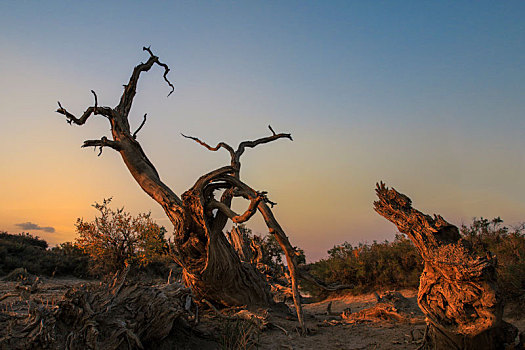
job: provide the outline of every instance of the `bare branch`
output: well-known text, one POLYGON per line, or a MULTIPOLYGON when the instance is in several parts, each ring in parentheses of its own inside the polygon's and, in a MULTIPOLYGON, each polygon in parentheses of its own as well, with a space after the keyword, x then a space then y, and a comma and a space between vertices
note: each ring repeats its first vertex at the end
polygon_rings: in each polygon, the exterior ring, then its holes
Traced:
POLYGON ((82 148, 89 147, 99 147, 99 152, 98 156, 102 155, 102 148, 105 147, 109 147, 119 151, 122 149, 120 142, 107 139, 108 138, 104 136, 99 140, 87 140, 83 142, 85 143, 81 146, 82 148))
MULTIPOLYGON (((253 199, 253 193, 246 190, 247 189, 242 189, 237 187, 234 190, 232 195, 235 197, 242 197, 249 200, 253 199)), ((261 198, 260 202, 269 204, 273 209, 273 205, 277 205, 277 203, 270 200, 267 196, 267 191, 260 191, 262 192, 256 191, 257 195, 261 198)))
POLYGON ((143 46, 143 50, 148 52, 152 57, 156 57, 156 63, 160 66, 162 66, 165 70, 163 77, 164 79, 167 83, 172 89, 168 95, 166 96, 168 97, 174 92, 175 88, 172 84, 167 78, 167 75, 170 70, 170 69, 167 64, 161 63, 158 59, 158 57, 154 56, 150 48, 150 46, 146 47, 148 48, 144 47, 143 46))
POLYGON ((134 140, 135 139, 136 139, 138 133, 145 124, 146 122, 147 117, 147 113, 145 113, 143 119, 142 123, 140 125, 137 129, 133 134, 132 136, 134 140))
POLYGON ((276 134, 269 124, 269 128, 273 135, 271 136, 265 137, 252 141, 244 141, 240 143, 235 153, 237 162, 240 162, 240 157, 244 152, 246 147, 253 148, 258 145, 268 143, 281 138, 287 138, 292 141, 293 141, 291 134, 287 133, 282 133, 276 134))
POLYGON ((223 203, 216 200, 211 200, 209 203, 209 207, 212 209, 217 209, 219 210, 233 221, 234 223, 239 224, 243 223, 249 220, 257 211, 258 204, 262 198, 254 198, 250 200, 250 204, 247 210, 241 215, 234 212, 230 207, 223 203))
POLYGON ((210 201, 210 207, 221 210, 224 214, 228 216, 234 223, 238 224, 243 223, 249 220, 257 211, 259 203, 266 198, 266 192, 257 192, 257 196, 250 198, 250 203, 246 211, 241 215, 236 214, 231 208, 222 202, 219 202, 215 200, 210 201))
POLYGON ((96 94, 94 90, 91 90, 91 91, 94 96, 94 114, 97 114, 98 99, 96 94))
POLYGON ((220 180, 220 177, 232 173, 234 169, 230 166, 225 166, 218 169, 212 171, 202 176, 197 180, 192 188, 198 189, 202 191, 202 188, 207 185, 212 181, 215 181, 220 180))
POLYGON ((129 81, 125 88, 118 106, 114 108, 120 113, 123 118, 127 118, 129 114, 136 91, 137 84, 141 73, 149 71, 155 63, 164 68, 165 71, 163 76, 165 80, 171 88, 171 92, 168 96, 174 91, 174 87, 172 83, 167 79, 167 75, 170 69, 166 64, 160 62, 158 57, 154 55, 149 47, 143 47, 143 50, 148 52, 150 55, 150 57, 146 63, 142 63, 134 67, 134 69, 129 81))
POLYGON ((250 202, 249 206, 243 215, 232 218, 232 221, 237 224, 242 223, 247 221, 256 213, 258 206, 259 203, 265 198, 265 194, 258 193, 257 197, 251 199, 250 202))
MULTIPOLYGON (((299 272, 296 257, 296 251, 290 243, 284 231, 275 218, 271 210, 264 200, 260 200, 257 207, 263 218, 269 230, 269 233, 274 236, 285 254, 288 265, 292 287, 292 293, 297 313, 298 319, 303 333, 306 334, 306 327, 304 321, 300 293, 299 293, 297 280, 299 272)), ((231 183, 236 189, 236 194, 252 200, 258 197, 262 194, 253 189, 240 180, 237 176, 223 175, 221 180, 231 183)))
POLYGON ((72 113, 68 112, 65 108, 62 107, 61 102, 57 101, 59 107, 55 112, 62 114, 67 117, 67 122, 70 124, 74 123, 78 125, 83 125, 88 119, 92 114, 99 114, 111 119, 113 116, 113 112, 111 108, 107 107, 97 107, 97 100, 96 95, 93 90, 91 90, 95 97, 95 107, 88 107, 85 111, 80 118, 75 117, 72 113))
POLYGON ((190 136, 185 135, 181 133, 182 136, 186 138, 191 139, 195 141, 206 148, 211 151, 216 151, 222 148, 226 149, 230 154, 232 158, 232 160, 235 155, 235 152, 232 147, 227 144, 224 142, 220 142, 214 147, 212 147, 203 141, 196 137, 190 136))
MULTIPOLYGON (((231 165, 235 170, 235 174, 237 178, 239 178, 240 166, 240 157, 244 152, 246 147, 252 148, 260 144, 264 144, 282 138, 287 138, 293 141, 291 134, 287 133, 282 133, 276 134, 272 127, 270 125, 268 126, 273 135, 266 137, 262 138, 252 141, 242 141, 235 152, 231 146, 224 142, 219 143, 214 147, 210 146, 210 145, 196 137, 180 134, 184 137, 195 141, 204 147, 211 151, 216 151, 221 148, 225 148, 230 153, 231 159, 231 165)), ((268 201, 268 203, 273 207, 276 203, 268 201)))

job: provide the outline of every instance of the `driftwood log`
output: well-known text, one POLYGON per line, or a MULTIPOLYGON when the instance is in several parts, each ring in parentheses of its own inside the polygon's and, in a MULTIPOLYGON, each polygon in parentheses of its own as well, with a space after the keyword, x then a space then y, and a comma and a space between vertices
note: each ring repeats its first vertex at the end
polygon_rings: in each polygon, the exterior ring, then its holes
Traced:
POLYGON ((93 114, 107 119, 111 126, 111 139, 105 136, 97 140, 86 140, 82 147, 99 147, 99 156, 103 149, 108 147, 119 152, 130 173, 145 192, 161 205, 174 227, 175 259, 181 265, 185 282, 193 291, 197 298, 211 301, 219 306, 246 306, 250 308, 267 307, 273 304, 269 286, 261 274, 249 264, 242 263, 237 253, 225 236, 223 230, 229 219, 236 223, 242 223, 250 219, 258 210, 262 214, 270 233, 274 235, 285 253, 288 265, 296 309, 301 326, 305 331, 297 282, 297 265, 293 248, 283 230, 275 218, 270 208, 274 203, 267 198, 266 193, 256 191, 240 180, 240 158, 246 149, 283 138, 292 140, 291 134, 275 133, 270 126, 271 135, 252 141, 241 142, 236 150, 224 142, 212 147, 194 137, 189 137, 214 152, 222 148, 231 154, 231 164, 203 175, 191 189, 179 196, 165 184, 137 140, 138 133, 146 122, 146 115, 138 128, 133 133, 128 118, 136 92, 137 85, 141 74, 150 70, 155 64, 164 69, 164 79, 171 88, 171 93, 175 89, 167 77, 170 68, 146 47, 142 49, 149 54, 148 61, 137 65, 134 69, 117 106, 113 108, 98 105, 96 92, 92 91, 94 98, 94 106, 88 107, 81 116, 77 117, 61 106, 60 102, 57 112, 65 116, 69 124, 84 125, 93 114), (233 197, 245 198, 249 203, 247 210, 239 215, 230 208, 233 197), (223 191, 219 199, 215 199, 215 192, 223 191))
POLYGON ((412 208, 411 199, 380 182, 376 190, 378 201, 374 202, 375 211, 396 225, 399 230, 411 239, 424 261, 424 270, 421 276, 417 302, 427 319, 427 332, 424 345, 425 349, 504 349, 506 344, 513 344, 517 334, 517 328, 502 320, 503 308, 503 299, 497 285, 496 262, 490 252, 483 256, 477 256, 468 242, 462 238, 457 227, 447 222, 439 215, 432 217, 412 208))

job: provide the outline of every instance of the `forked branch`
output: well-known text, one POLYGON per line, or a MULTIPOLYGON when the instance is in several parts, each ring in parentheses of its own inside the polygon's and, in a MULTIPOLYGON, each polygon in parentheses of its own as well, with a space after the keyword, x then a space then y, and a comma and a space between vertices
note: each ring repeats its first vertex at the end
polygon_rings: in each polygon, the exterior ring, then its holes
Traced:
POLYGON ((101 114, 109 119, 111 126, 112 141, 105 136, 98 140, 86 140, 82 147, 99 147, 99 156, 104 147, 109 147, 118 151, 123 158, 124 162, 132 175, 144 191, 162 206, 172 221, 177 221, 182 201, 171 189, 162 182, 158 173, 140 145, 136 140, 137 134, 146 123, 146 115, 137 130, 132 134, 130 128, 128 117, 136 91, 137 84, 141 73, 149 71, 153 65, 157 64, 164 68, 164 78, 173 92, 174 88, 167 76, 170 67, 159 61, 158 57, 153 54, 150 48, 143 48, 150 56, 146 63, 141 63, 135 67, 121 97, 119 104, 114 108, 98 106, 98 99, 96 93, 92 91, 95 100, 93 107, 89 106, 79 119, 60 105, 60 101, 57 112, 65 116, 70 124, 84 125, 92 114, 101 114))
MULTIPOLYGON (((235 169, 235 173, 237 177, 239 177, 240 167, 240 158, 244 152, 246 148, 253 148, 258 145, 268 143, 276 140, 282 138, 287 138, 292 141, 293 141, 291 134, 287 133, 281 133, 277 134, 269 124, 268 127, 272 133, 272 135, 267 137, 260 138, 252 141, 244 141, 240 143, 235 151, 233 149, 231 146, 224 142, 219 142, 214 148, 205 142, 196 137, 180 134, 184 137, 193 140, 201 145, 211 151, 216 151, 222 148, 226 149, 230 153, 231 159, 231 166, 235 169)), ((272 206, 276 203, 272 203, 271 202, 272 206)))
POLYGON ((236 153, 236 160, 240 162, 240 157, 244 152, 246 147, 250 148, 254 148, 258 145, 268 143, 275 140, 282 138, 287 138, 292 141, 293 141, 291 134, 287 133, 282 133, 276 134, 270 125, 268 126, 273 135, 266 137, 260 138, 256 140, 252 141, 244 141, 239 144, 238 148, 235 153, 236 153))
POLYGON ((74 123, 78 125, 83 125, 93 113, 95 115, 100 114, 110 119, 113 117, 112 109, 108 107, 98 107, 98 101, 96 93, 92 89, 91 91, 94 96, 94 107, 88 107, 85 111, 80 118, 75 117, 72 113, 68 112, 65 108, 63 108, 60 102, 57 101, 59 108, 55 111, 66 116, 66 121, 70 124, 74 123))
POLYGON ((123 118, 127 119, 135 95, 138 82, 141 73, 149 71, 155 63, 160 66, 164 68, 163 78, 172 89, 168 95, 169 97, 174 90, 174 85, 167 79, 167 75, 170 70, 168 66, 164 63, 160 62, 158 57, 154 55, 149 47, 143 47, 143 50, 148 52, 150 55, 150 57, 146 63, 141 63, 135 67, 128 83, 125 87, 124 91, 121 98, 119 105, 115 107, 115 110, 119 112, 123 118))

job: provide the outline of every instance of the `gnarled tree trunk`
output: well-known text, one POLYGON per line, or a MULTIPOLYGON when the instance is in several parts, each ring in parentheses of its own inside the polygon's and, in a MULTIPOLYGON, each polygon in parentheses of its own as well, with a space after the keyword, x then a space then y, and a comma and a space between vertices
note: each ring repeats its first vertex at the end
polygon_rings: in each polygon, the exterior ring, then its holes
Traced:
POLYGON ((118 151, 131 174, 142 189, 157 202, 161 205, 174 226, 175 258, 182 267, 185 281, 190 286, 197 297, 203 299, 227 306, 238 306, 245 305, 249 307, 269 306, 273 303, 268 286, 261 274, 249 264, 243 263, 222 232, 229 218, 236 223, 246 222, 257 210, 261 213, 271 233, 275 235, 287 257, 299 321, 303 327, 301 304, 296 281, 297 275, 294 251, 284 232, 274 217, 268 204, 273 205, 264 194, 254 190, 240 180, 240 158, 246 149, 282 138, 292 139, 290 134, 277 134, 270 128, 272 135, 252 141, 241 142, 236 150, 225 143, 220 143, 214 148, 194 137, 189 137, 212 151, 224 148, 231 154, 231 165, 213 171, 201 177, 192 188, 179 197, 161 181, 160 176, 136 139, 138 133, 146 121, 146 117, 135 132, 131 132, 128 117, 136 91, 137 84, 141 73, 149 71, 155 63, 164 69, 164 79, 173 90, 173 86, 167 78, 168 66, 160 61, 149 48, 143 48, 150 56, 146 63, 142 63, 136 66, 117 106, 113 108, 97 106, 97 95, 92 91, 95 98, 95 106, 87 108, 81 117, 77 118, 59 104, 57 112, 64 115, 69 123, 82 125, 93 115, 100 115, 108 119, 111 125, 112 141, 103 136, 100 140, 86 140, 82 147, 99 147, 101 155, 104 146, 118 151), (231 210, 231 202, 234 197, 242 197, 249 201, 249 206, 244 214, 238 215, 231 210), (219 201, 214 198, 214 191, 224 191, 219 201))
POLYGON ((516 328, 502 320, 503 300, 498 288, 495 261, 489 251, 485 257, 477 256, 468 242, 462 239, 456 226, 449 224, 440 216, 430 217, 411 207, 411 199, 393 189, 389 189, 382 183, 375 189, 379 200, 374 203, 376 212, 396 225, 399 230, 411 239, 424 261, 424 270, 421 276, 418 294, 418 304, 427 318, 428 331, 425 342, 426 349, 503 349, 505 343, 513 343, 517 333, 516 328))

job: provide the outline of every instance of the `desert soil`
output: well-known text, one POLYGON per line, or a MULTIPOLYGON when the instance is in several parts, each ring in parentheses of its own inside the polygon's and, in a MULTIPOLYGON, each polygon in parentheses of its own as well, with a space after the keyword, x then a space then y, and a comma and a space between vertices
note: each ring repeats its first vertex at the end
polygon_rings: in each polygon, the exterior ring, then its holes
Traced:
MULTIPOLYGON (((407 319, 403 322, 388 320, 371 320, 344 321, 339 315, 348 308, 354 313, 374 306, 376 302, 375 294, 366 294, 355 296, 342 296, 314 303, 304 305, 307 326, 311 330, 311 334, 307 336, 301 336, 296 328, 298 324, 293 316, 272 318, 271 322, 279 327, 269 327, 258 335, 258 349, 388 349, 417 349, 425 330, 424 317, 418 311, 416 300, 417 290, 400 290, 399 292, 411 302, 405 312, 407 319), (328 316, 327 307, 331 303, 331 312, 328 316)), ((31 295, 31 299, 43 304, 53 304, 60 300, 68 288, 76 285, 91 283, 96 284, 101 282, 75 279, 48 279, 44 278, 37 293, 31 295)), ((0 314, 16 314, 20 317, 28 314, 28 303, 21 296, 13 296, 0 301, 0 314)), ((0 281, 0 297, 15 292, 17 282, 10 282, 0 281)), ((521 332, 525 330, 525 317, 511 318, 505 319, 517 326, 521 332)))

